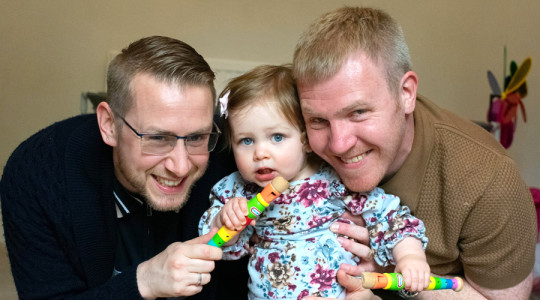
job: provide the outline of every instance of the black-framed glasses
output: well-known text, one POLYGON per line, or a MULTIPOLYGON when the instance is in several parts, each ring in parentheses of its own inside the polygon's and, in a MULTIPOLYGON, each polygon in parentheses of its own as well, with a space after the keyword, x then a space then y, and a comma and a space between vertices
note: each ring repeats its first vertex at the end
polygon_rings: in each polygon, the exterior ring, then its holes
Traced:
POLYGON ((197 134, 193 134, 186 136, 179 136, 167 134, 138 133, 123 117, 118 115, 121 120, 140 138, 141 144, 141 152, 145 154, 156 155, 165 155, 172 151, 176 145, 178 140, 182 139, 187 152, 192 155, 199 155, 206 154, 214 150, 221 132, 214 121, 213 127, 216 128, 216 132, 197 134))

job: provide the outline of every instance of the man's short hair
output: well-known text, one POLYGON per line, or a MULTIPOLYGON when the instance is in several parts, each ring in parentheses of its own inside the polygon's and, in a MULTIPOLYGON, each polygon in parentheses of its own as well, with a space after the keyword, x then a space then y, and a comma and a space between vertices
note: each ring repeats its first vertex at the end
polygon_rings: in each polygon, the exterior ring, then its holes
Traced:
POLYGON ((385 68, 386 78, 390 91, 396 96, 403 74, 411 70, 411 64, 409 52, 401 27, 386 13, 380 10, 370 8, 350 7, 344 7, 323 15, 312 23, 300 38, 295 50, 293 64, 293 72, 299 83, 318 83, 328 79, 337 73, 349 57, 356 53, 363 53, 377 63, 382 63, 385 68))
POLYGON ((151 36, 139 40, 132 43, 113 59, 109 65, 107 77, 107 100, 112 110, 121 115, 125 115, 132 105, 131 83, 135 75, 144 73, 152 76, 159 81, 182 85, 207 86, 211 91, 215 103, 216 94, 214 84, 215 75, 208 64, 200 54, 196 52, 194 48, 179 40, 161 36, 151 36))

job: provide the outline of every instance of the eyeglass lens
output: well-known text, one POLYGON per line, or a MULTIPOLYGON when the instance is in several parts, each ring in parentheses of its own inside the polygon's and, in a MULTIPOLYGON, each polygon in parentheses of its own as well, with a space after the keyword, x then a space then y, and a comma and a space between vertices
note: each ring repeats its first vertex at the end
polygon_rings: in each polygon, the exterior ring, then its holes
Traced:
MULTIPOLYGON (((172 151, 178 141, 177 136, 165 135, 143 135, 141 139, 141 149, 144 154, 163 155, 172 151)), ((194 155, 205 154, 214 150, 215 146, 216 146, 219 134, 217 133, 210 133, 208 134, 201 134, 189 136, 183 138, 185 147, 188 153, 194 155)))

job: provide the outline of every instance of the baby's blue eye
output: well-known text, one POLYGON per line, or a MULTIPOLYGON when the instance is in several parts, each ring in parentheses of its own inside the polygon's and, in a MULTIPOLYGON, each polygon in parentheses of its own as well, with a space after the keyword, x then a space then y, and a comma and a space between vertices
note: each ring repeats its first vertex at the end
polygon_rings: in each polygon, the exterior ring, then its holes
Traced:
POLYGON ((253 140, 250 138, 243 138, 242 140, 241 138, 241 143, 245 145, 249 145, 253 144, 253 140))
POLYGON ((274 134, 273 137, 272 137, 275 142, 281 142, 283 139, 284 138, 283 135, 279 134, 274 134))

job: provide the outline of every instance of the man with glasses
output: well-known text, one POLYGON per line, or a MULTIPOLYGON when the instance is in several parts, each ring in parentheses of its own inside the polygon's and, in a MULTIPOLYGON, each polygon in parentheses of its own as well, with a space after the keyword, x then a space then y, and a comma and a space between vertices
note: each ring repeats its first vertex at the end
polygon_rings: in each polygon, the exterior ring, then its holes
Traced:
POLYGON ((171 134, 141 133, 137 132, 123 117, 119 117, 141 140, 141 149, 142 153, 152 155, 164 155, 172 151, 176 145, 178 139, 182 139, 185 143, 186 150, 189 154, 196 155, 202 155, 213 151, 216 145, 221 132, 218 126, 214 122, 214 127, 216 128, 216 132, 191 134, 187 136, 178 136, 171 134))
MULTIPOLYGON (((230 284, 227 280, 245 282, 247 275, 244 267, 232 267, 221 261, 222 249, 206 245, 213 233, 197 238, 197 221, 207 207, 209 189, 217 180, 232 171, 233 163, 217 153, 210 153, 216 146, 220 132, 213 120, 213 111, 215 98, 214 75, 206 61, 189 45, 175 39, 154 36, 134 42, 113 60, 109 66, 107 100, 99 104, 95 115, 78 116, 52 125, 23 142, 13 153, 5 167, 0 187, 5 235, 15 283, 21 299, 31 298, 152 299, 163 297, 193 296, 199 299, 225 299, 222 288, 230 284), (211 170, 203 177, 209 161, 211 170)), ((248 294, 245 286, 241 284, 228 292, 230 299, 239 299, 248 294)))

